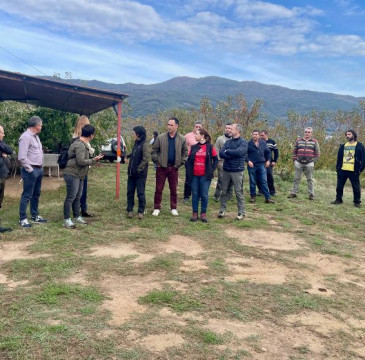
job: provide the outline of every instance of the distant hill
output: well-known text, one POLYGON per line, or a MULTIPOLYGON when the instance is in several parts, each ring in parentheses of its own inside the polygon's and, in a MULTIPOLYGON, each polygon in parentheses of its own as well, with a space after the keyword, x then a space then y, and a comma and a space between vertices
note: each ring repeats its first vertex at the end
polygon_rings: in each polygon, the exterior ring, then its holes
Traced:
POLYGON ((180 107, 199 107, 201 98, 206 97, 214 104, 222 100, 226 100, 229 95, 243 94, 250 105, 257 99, 263 100, 261 112, 267 114, 270 119, 286 117, 289 110, 293 110, 298 113, 307 113, 313 110, 326 110, 330 111, 345 110, 351 110, 359 104, 359 100, 365 100, 365 98, 304 90, 296 90, 274 85, 268 85, 253 81, 238 81, 212 76, 201 78, 177 77, 161 83, 148 85, 131 83, 119 84, 106 83, 95 80, 90 81, 78 80, 67 80, 67 82, 80 85, 85 85, 101 89, 125 93, 129 95, 128 101, 132 108, 132 116, 140 116, 155 113, 159 110, 180 107))

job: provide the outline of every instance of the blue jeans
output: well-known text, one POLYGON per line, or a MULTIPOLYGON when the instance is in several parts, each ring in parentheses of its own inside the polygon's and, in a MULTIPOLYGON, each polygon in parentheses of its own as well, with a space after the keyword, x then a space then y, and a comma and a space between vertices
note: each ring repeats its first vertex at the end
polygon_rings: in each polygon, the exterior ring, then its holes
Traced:
POLYGON ((87 211, 87 193, 88 177, 86 176, 84 180, 83 191, 82 190, 82 195, 80 199, 80 204, 82 213, 87 211))
POLYGON ((39 215, 38 207, 39 199, 41 192, 42 179, 44 172, 43 168, 36 168, 34 167, 31 173, 27 172, 24 168, 21 168, 21 175, 23 182, 23 190, 20 201, 19 212, 20 220, 23 220, 27 218, 27 212, 26 214, 28 204, 30 201, 30 208, 31 216, 35 217, 39 215))
POLYGON ((252 196, 256 196, 256 186, 259 182, 259 186, 266 199, 269 199, 270 197, 267 180, 267 171, 265 167, 264 163, 262 163, 254 165, 254 167, 248 167, 249 176, 250 180, 250 195, 252 196))
POLYGON ((75 177, 71 175, 64 174, 64 178, 66 185, 66 193, 67 191, 66 198, 64 204, 64 219, 70 218, 71 208, 72 207, 73 214, 74 218, 80 217, 80 200, 83 188, 84 179, 80 179, 75 177))
POLYGON ((201 200, 201 213, 206 213, 207 211, 208 202, 209 188, 211 183, 211 179, 204 178, 206 177, 204 176, 193 176, 193 177, 190 184, 191 185, 192 195, 192 205, 193 211, 194 213, 198 213, 199 204, 199 200, 201 200))

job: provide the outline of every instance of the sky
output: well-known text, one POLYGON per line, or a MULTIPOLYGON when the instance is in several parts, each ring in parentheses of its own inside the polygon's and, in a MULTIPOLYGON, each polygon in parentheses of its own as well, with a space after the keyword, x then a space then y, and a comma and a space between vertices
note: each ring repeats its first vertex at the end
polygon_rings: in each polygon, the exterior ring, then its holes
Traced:
POLYGON ((365 0, 275 0, 267 1, 245 0, 143 0, 133 1, 111 0, 0 0, 0 69, 34 75, 50 75, 71 73, 73 79, 96 80, 121 84, 126 82, 149 84, 162 82, 177 76, 187 76, 197 78, 208 76, 218 76, 239 81, 255 81, 292 88, 359 96, 365 96, 365 28, 363 24, 365 13, 365 0))

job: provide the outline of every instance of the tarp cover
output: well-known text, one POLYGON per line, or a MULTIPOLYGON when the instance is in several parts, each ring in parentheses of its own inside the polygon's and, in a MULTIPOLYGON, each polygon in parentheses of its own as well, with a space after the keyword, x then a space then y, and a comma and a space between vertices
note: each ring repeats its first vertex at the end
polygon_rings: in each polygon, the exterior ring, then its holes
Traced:
POLYGON ((56 80, 51 80, 28 75, 0 70, 0 101, 11 100, 60 110, 89 116, 94 113, 115 105, 119 102, 123 101, 128 95, 119 93, 101 90, 84 86, 77 86, 56 80))

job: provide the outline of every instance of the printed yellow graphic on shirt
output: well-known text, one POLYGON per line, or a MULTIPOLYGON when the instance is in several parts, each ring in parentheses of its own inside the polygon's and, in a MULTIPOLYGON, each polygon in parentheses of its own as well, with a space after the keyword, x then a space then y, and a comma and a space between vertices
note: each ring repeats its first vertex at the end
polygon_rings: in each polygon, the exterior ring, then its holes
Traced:
POLYGON ((357 143, 351 144, 351 145, 347 142, 344 146, 344 152, 342 170, 350 171, 354 171, 355 155, 355 148, 357 143))

